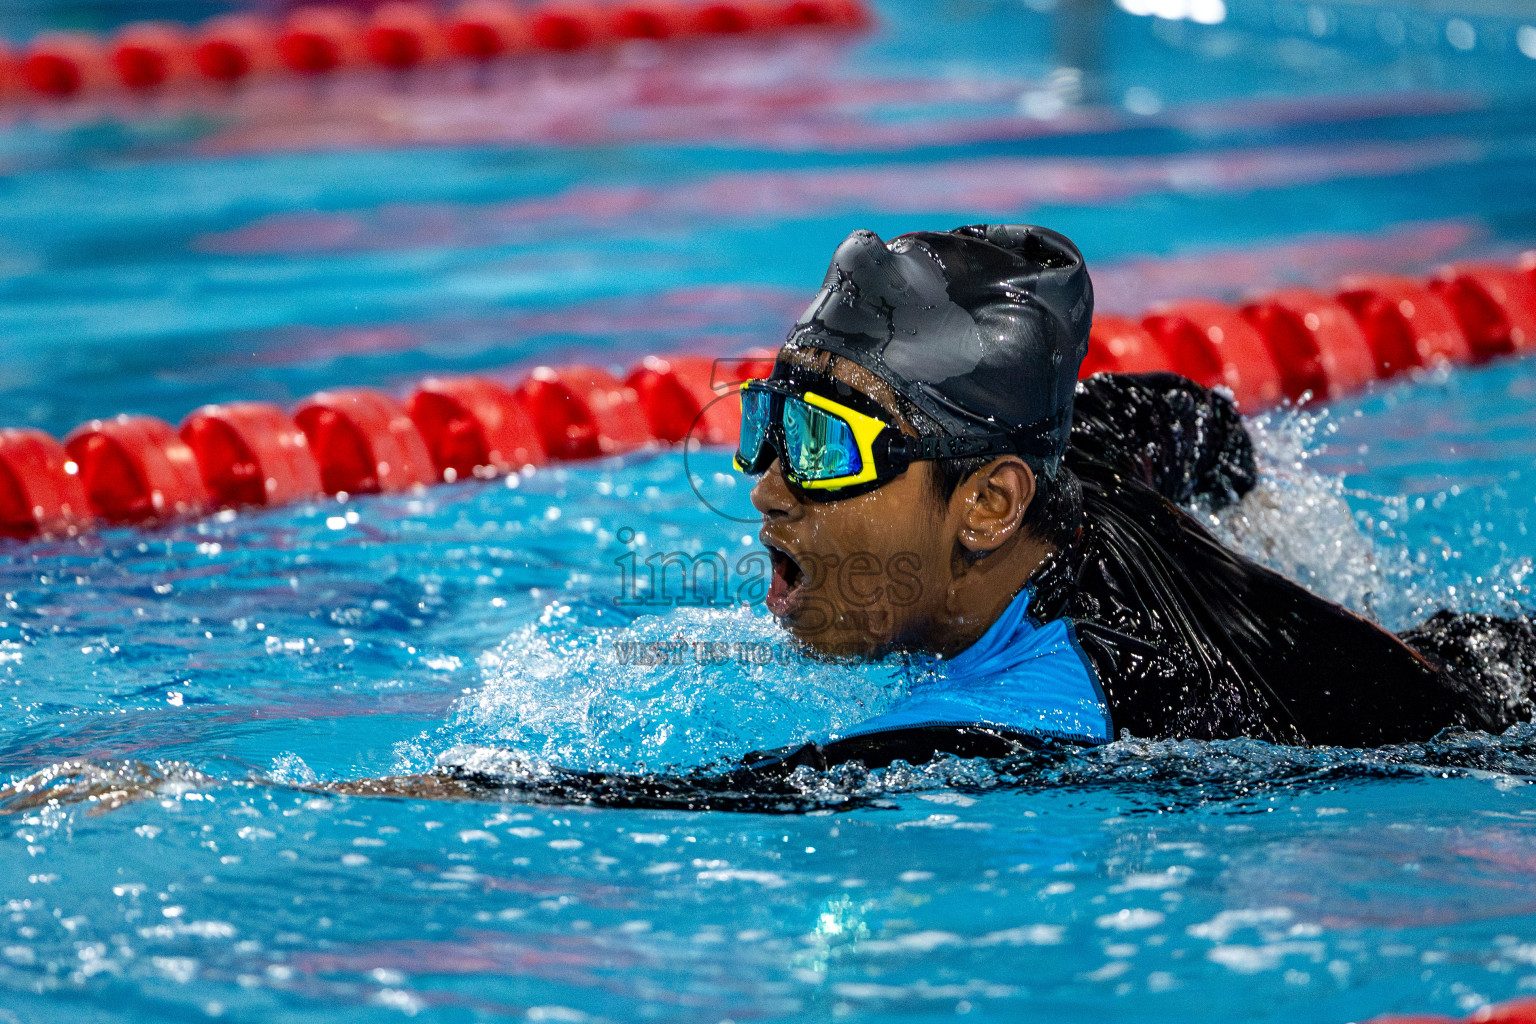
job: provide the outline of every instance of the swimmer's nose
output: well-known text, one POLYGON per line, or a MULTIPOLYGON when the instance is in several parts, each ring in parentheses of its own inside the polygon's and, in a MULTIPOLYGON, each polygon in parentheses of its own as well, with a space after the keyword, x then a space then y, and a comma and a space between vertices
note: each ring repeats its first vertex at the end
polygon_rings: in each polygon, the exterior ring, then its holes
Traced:
POLYGON ((796 497, 789 487, 782 473, 780 460, 776 458, 753 486, 750 496, 753 506, 766 518, 774 518, 789 514, 798 504, 796 497))

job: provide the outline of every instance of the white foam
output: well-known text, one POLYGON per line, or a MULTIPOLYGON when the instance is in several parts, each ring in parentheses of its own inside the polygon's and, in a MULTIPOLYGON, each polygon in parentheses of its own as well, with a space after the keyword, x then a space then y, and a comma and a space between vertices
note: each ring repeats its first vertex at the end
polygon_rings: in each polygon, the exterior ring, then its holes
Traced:
POLYGON ((1326 414, 1287 410, 1262 416, 1248 423, 1261 476, 1257 485, 1239 502, 1215 513, 1196 511, 1223 542, 1251 558, 1299 582, 1313 592, 1370 616, 1388 585, 1372 541, 1362 533, 1348 504, 1342 478, 1322 475, 1310 466, 1313 442, 1332 428, 1326 414))
POLYGON ((566 606, 552 605, 538 622, 520 630, 482 659, 483 685, 458 701, 445 727, 397 750, 400 770, 418 770, 433 761, 495 774, 537 775, 540 762, 580 770, 655 771, 736 759, 749 750, 771 748, 820 737, 885 711, 904 683, 898 663, 850 664, 811 660, 770 618, 747 609, 684 608, 642 617, 619 629, 578 624, 566 606))

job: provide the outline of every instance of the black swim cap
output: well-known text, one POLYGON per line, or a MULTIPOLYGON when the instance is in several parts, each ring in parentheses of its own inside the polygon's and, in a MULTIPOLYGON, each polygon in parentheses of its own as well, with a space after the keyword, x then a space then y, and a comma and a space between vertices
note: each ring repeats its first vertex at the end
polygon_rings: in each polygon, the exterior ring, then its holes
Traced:
POLYGON ((789 334, 786 345, 820 348, 851 360, 876 374, 955 437, 1005 436, 1034 469, 1052 477, 1069 438, 1077 372, 1087 350, 1093 302, 1091 283, 1080 252, 1067 237, 1043 227, 1019 225, 972 225, 945 232, 918 232, 897 237, 888 245, 871 231, 855 231, 837 249, 820 290, 789 334))

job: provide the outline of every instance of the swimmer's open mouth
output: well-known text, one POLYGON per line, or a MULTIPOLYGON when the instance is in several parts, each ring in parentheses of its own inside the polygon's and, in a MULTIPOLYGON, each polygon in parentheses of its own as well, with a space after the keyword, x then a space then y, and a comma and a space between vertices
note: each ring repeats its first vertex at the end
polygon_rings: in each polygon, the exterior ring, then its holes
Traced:
POLYGON ((779 618, 792 617, 797 610, 801 600, 806 574, 800 563, 790 554, 767 539, 762 540, 770 556, 772 576, 765 602, 770 612, 779 618))

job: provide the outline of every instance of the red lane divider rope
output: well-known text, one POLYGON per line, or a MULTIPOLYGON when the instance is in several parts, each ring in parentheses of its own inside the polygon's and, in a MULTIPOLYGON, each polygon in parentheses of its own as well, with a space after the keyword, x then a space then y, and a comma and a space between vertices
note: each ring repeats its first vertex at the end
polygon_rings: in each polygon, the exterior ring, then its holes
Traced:
POLYGON ((689 25, 689 12, 681 3, 660 2, 654 3, 625 4, 614 12, 610 22, 611 30, 616 38, 628 40, 639 39, 661 40, 674 38, 687 32, 689 25))
POLYGON ((258 402, 237 402, 204 406, 188 416, 178 434, 192 451, 207 490, 218 507, 285 505, 321 495, 321 471, 304 433, 290 417, 274 404, 258 402))
POLYGON ((1143 323, 1161 342, 1173 366, 1198 383, 1208 387, 1227 386, 1243 409, 1267 408, 1283 400, 1283 384, 1280 370, 1268 340, 1238 310, 1211 300, 1187 300, 1155 308, 1143 323))
POLYGON ((123 86, 131 90, 152 89, 188 78, 194 73, 191 39, 184 27, 173 23, 150 22, 126 26, 114 36, 110 51, 112 69, 123 86))
POLYGON ((718 395, 711 386, 716 371, 714 361, 698 356, 675 355, 666 357, 648 356, 625 379, 624 386, 633 390, 653 438, 666 443, 680 443, 693 431, 693 437, 704 445, 734 444, 739 430, 740 402, 734 395, 718 395))
POLYGON ((1432 365, 1438 361, 1471 362, 1475 358, 1469 340, 1455 312, 1443 295, 1417 282, 1401 278, 1377 276, 1347 278, 1338 297, 1349 309, 1361 326, 1375 356, 1377 376, 1383 378, 1405 369, 1432 365))
POLYGON ((0 431, 0 532, 9 537, 27 538, 37 533, 62 534, 90 521, 92 515, 85 489, 69 455, 58 441, 42 431, 29 428, 7 428, 0 431))
POLYGON ((304 434, 321 473, 321 489, 328 494, 394 493, 441 480, 422 432, 400 404, 382 392, 360 388, 320 392, 302 401, 296 409, 293 418, 304 434))
POLYGON ((363 23, 356 13, 347 8, 319 6, 295 9, 286 19, 276 39, 276 52, 283 66, 300 75, 320 75, 361 63, 364 58, 363 23))
POLYGON ((0 48, 0 98, 20 91, 55 100, 111 90, 143 91, 164 88, 199 79, 226 86, 269 72, 315 77, 366 65, 401 72, 447 59, 481 62, 539 51, 564 53, 638 40, 666 40, 821 29, 846 31, 868 28, 873 18, 861 0, 734 0, 730 2, 664 0, 597 4, 560 0, 523 8, 501 0, 469 0, 445 16, 429 4, 390 0, 365 17, 348 6, 319 5, 296 8, 278 23, 255 15, 222 16, 193 27, 164 22, 131 23, 106 40, 87 33, 49 33, 38 36, 18 55, 0 48))
POLYGON ((70 460, 63 468, 79 475, 92 512, 108 522, 132 522, 199 515, 208 509, 211 500, 192 449, 179 437, 170 425, 153 417, 120 415, 110 420, 93 420, 76 428, 63 441, 70 460))
POLYGON ((550 457, 562 460, 589 458, 625 452, 655 440, 633 389, 624 386, 605 371, 586 366, 563 368, 539 367, 513 393, 536 423, 542 445, 550 457))
POLYGON ((37 95, 49 98, 63 98, 109 86, 113 81, 102 42, 94 36, 83 33, 49 33, 36 38, 20 60, 18 78, 21 84, 37 95))
POLYGON ((1242 307, 1242 314, 1267 341, 1281 371, 1282 388, 1287 398, 1300 399, 1306 392, 1328 400, 1357 390, 1375 378, 1375 357, 1363 332, 1347 308, 1330 297, 1304 289, 1285 289, 1242 307))
POLYGON ((374 10, 363 38, 363 48, 369 60, 380 66, 396 70, 404 70, 439 59, 447 52, 443 27, 431 12, 416 4, 390 1, 374 10))
POLYGON ((271 26, 263 19, 250 15, 231 15, 216 18, 204 23, 194 35, 192 57, 196 72, 208 81, 222 85, 229 85, 240 81, 248 76, 265 72, 273 67, 276 61, 275 34, 271 26))
POLYGON ((520 467, 544 465, 549 457, 533 418, 510 389, 494 381, 476 377, 429 378, 410 397, 405 408, 420 432, 443 481, 450 482, 517 471, 520 467))
POLYGON ((1448 300, 1466 334, 1476 359, 1481 360, 1512 353, 1525 353, 1536 347, 1536 282, 1529 268, 1522 270, 1486 265, 1449 267, 1430 282, 1430 286, 1448 300))
POLYGON ((1129 318, 1105 314, 1094 316, 1091 345, 1080 369, 1080 376, 1086 377, 1102 371, 1137 372, 1149 372, 1163 369, 1175 364, 1172 354, 1162 341, 1143 324, 1129 318))
MULTIPOLYGON (((191 413, 178 429, 153 417, 124 415, 82 424, 59 443, 37 429, 0 429, 0 534, 18 538, 69 535, 93 524, 165 521, 231 507, 272 507, 326 495, 400 492, 428 484, 494 477, 549 463, 614 455, 662 443, 735 444, 740 408, 733 382, 769 374, 774 353, 758 350, 724 361, 686 354, 648 355, 622 379, 591 365, 541 366, 511 385, 475 375, 424 380, 403 402, 365 388, 325 391, 301 400, 290 413, 266 402, 235 402, 206 406, 191 413)), ((1235 307, 1204 299, 1157 306, 1140 320, 1107 314, 1096 316, 1083 372, 1174 370, 1206 385, 1228 387, 1243 411, 1251 413, 1290 399, 1332 399, 1409 369, 1443 363, 1474 363, 1536 349, 1536 258, 1533 252, 1516 268, 1483 265, 1450 267, 1426 283, 1388 276, 1346 277, 1335 294, 1288 288, 1235 307)))
POLYGON ((1468 1016, 1460 1018, 1428 1014, 1385 1015, 1372 1018, 1364 1024, 1536 1024, 1536 999, 1524 998, 1485 1007, 1468 1016))

